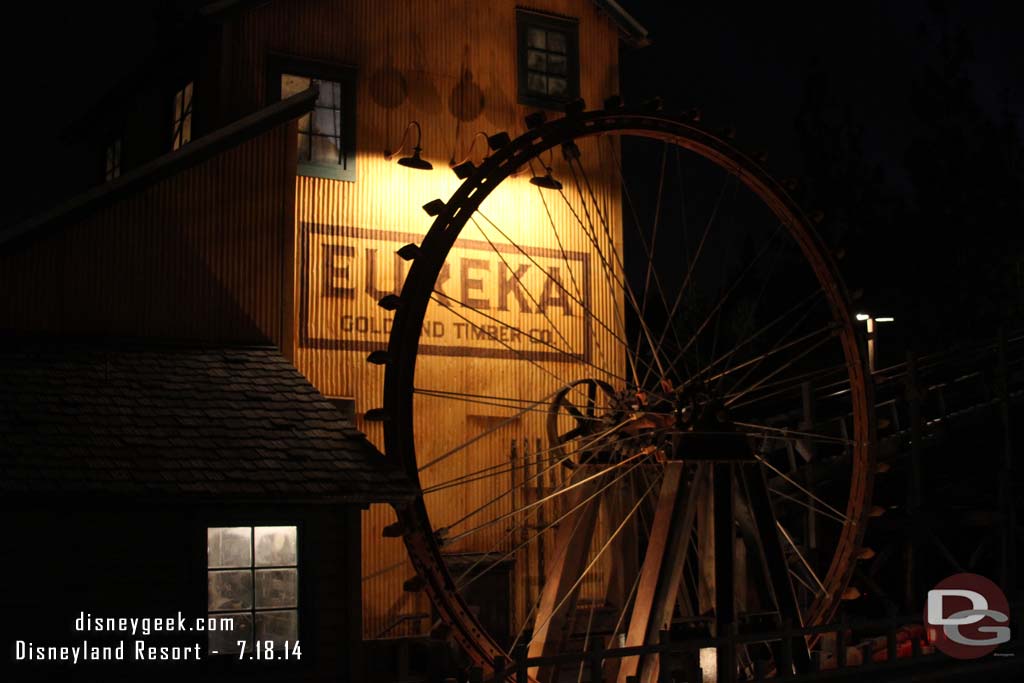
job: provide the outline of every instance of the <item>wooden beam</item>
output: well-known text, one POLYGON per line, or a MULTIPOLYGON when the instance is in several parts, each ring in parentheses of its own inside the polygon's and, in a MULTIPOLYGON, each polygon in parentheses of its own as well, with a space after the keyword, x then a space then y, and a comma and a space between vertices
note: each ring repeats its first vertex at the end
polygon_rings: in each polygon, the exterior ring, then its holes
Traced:
MULTIPOLYGON (((641 524, 637 515, 633 515, 628 520, 625 527, 613 541, 609 554, 608 568, 604 589, 605 602, 611 608, 618 610, 625 609, 635 579, 639 570, 639 541, 641 524)), ((636 493, 631 477, 613 486, 602 500, 607 529, 615 529, 629 514, 636 502, 636 493)))
POLYGON ((713 612, 715 584, 714 573, 714 555, 715 549, 714 540, 714 516, 712 490, 714 469, 708 468, 704 476, 705 482, 697 487, 696 494, 698 510, 697 519, 698 581, 698 589, 697 594, 699 615, 709 615, 713 612))
MULTIPOLYGON (((559 654, 565 641, 568 618, 575 609, 579 586, 574 586, 586 565, 600 505, 599 497, 585 504, 577 511, 560 522, 556 535, 554 547, 542 591, 528 652, 528 657, 544 657, 559 654)), ((574 508, 599 490, 603 482, 598 477, 573 489, 568 495, 568 509, 574 508)), ((541 683, 553 683, 557 675, 557 667, 546 666, 529 668, 529 677, 541 683)), ((573 479, 582 480, 596 473, 598 468, 591 466, 576 467, 573 479)))
MULTIPOLYGON (((735 555, 734 551, 735 531, 735 511, 734 504, 735 482, 735 464, 728 462, 714 464, 713 472, 714 543, 715 617, 716 630, 714 635, 718 638, 724 638, 730 635, 736 620, 735 593, 735 555)), ((729 676, 735 673, 735 659, 729 647, 719 647, 717 653, 717 669, 720 677, 725 676, 724 680, 732 680, 729 676)))
MULTIPOLYGON (((776 519, 769 496, 767 482, 763 467, 756 463, 741 465, 741 472, 753 520, 757 527, 765 573, 769 582, 781 621, 787 621, 795 627, 802 627, 802 617, 793 587, 776 519)), ((799 635, 792 639, 793 663, 798 673, 807 673, 810 669, 809 654, 804 637, 799 635)), ((789 675, 793 672, 781 672, 780 675, 789 675)))
MULTIPOLYGON (((699 464, 691 485, 688 481, 686 465, 682 462, 668 462, 666 466, 661 490, 627 632, 626 647, 657 644, 660 632, 669 628, 681 581, 690 537, 693 530, 697 504, 694 489, 696 484, 706 479, 707 464, 699 464)), ((620 683, 625 683, 628 676, 637 676, 641 683, 653 683, 658 677, 658 656, 637 656, 622 658, 615 678, 620 683)))

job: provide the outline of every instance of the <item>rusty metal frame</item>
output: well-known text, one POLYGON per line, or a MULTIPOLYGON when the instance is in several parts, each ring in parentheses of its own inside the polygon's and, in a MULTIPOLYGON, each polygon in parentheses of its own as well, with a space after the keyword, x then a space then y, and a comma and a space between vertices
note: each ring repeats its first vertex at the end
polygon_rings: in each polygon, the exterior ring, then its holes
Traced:
MULTIPOLYGON (((812 269, 828 301, 841 343, 849 375, 853 420, 852 472, 846 518, 832 563, 823 581, 826 591, 815 600, 805 617, 808 624, 823 623, 831 617, 852 574, 868 517, 874 458, 874 422, 870 409, 873 404, 870 377, 846 291, 833 260, 815 232, 812 223, 787 191, 755 160, 693 120, 663 113, 656 106, 614 107, 608 109, 574 113, 532 128, 513 141, 504 135, 491 136, 494 153, 465 180, 441 209, 418 249, 398 300, 389 302, 396 310, 387 352, 382 417, 386 420, 385 451, 418 483, 413 421, 413 386, 420 332, 434 283, 458 235, 484 199, 510 175, 546 151, 579 138, 611 133, 633 135, 662 140, 692 151, 734 175, 773 212, 797 244, 812 269)), ((464 605, 444 564, 422 497, 398 510, 408 554, 441 618, 451 627, 451 633, 475 663, 489 671, 507 656, 464 605)))

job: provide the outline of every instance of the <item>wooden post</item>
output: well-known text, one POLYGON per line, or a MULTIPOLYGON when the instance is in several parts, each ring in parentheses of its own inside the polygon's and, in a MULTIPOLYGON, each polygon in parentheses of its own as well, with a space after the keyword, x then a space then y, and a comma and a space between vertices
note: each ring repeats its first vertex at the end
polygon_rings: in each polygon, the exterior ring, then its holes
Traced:
MULTIPOLYGON (((541 440, 537 439, 535 444, 536 466, 536 500, 541 500, 545 497, 544 484, 546 478, 544 473, 545 461, 541 440)), ((538 569, 538 575, 540 582, 540 588, 543 589, 543 582, 546 576, 545 555, 545 534, 541 533, 537 541, 538 569)), ((537 525, 538 529, 546 528, 546 504, 540 504, 537 511, 537 525)))
MULTIPOLYGON (((534 568, 532 544, 526 542, 530 536, 529 526, 526 522, 528 517, 527 513, 522 513, 519 518, 520 540, 522 547, 522 566, 520 570, 523 578, 523 616, 524 622, 520 627, 524 627, 532 608, 536 601, 538 592, 534 591, 534 568)), ((521 476, 518 490, 522 506, 528 504, 530 497, 529 493, 530 489, 527 485, 530 469, 529 438, 523 438, 519 452, 520 456, 521 476)), ((540 578, 536 580, 539 585, 540 578)))
POLYGON ((736 664, 737 660, 736 652, 737 646, 738 624, 734 622, 729 626, 725 635, 724 644, 719 646, 719 652, 723 649, 726 651, 728 661, 732 662, 732 666, 723 670, 719 664, 717 679, 718 683, 736 683, 738 673, 736 664))
POLYGON ((515 663, 516 683, 529 683, 528 669, 527 665, 528 649, 526 643, 519 643, 515 650, 514 657, 515 663))
POLYGON ((911 463, 910 480, 908 484, 908 513, 912 521, 905 551, 905 597, 907 608, 914 609, 917 605, 916 576, 916 550, 919 543, 919 538, 914 530, 918 526, 912 522, 918 515, 922 503, 921 470, 922 443, 923 435, 922 399, 917 370, 917 357, 915 352, 908 350, 906 365, 906 379, 905 392, 907 397, 910 421, 911 441, 910 455, 911 463))
MULTIPOLYGON (((671 654, 667 651, 663 650, 658 653, 657 660, 658 664, 657 671, 657 679, 658 683, 671 683, 671 654)), ((663 629, 658 633, 658 643, 661 645, 667 645, 670 641, 670 631, 663 629)))
POLYGON ((836 635, 836 659, 837 669, 844 669, 847 664, 847 626, 845 618, 840 621, 836 635))
MULTIPOLYGON (((768 491, 768 487, 763 468, 757 462, 740 466, 752 517, 757 527, 762 562, 780 617, 791 629, 793 625, 800 625, 801 614, 792 583, 775 516, 768 491)), ((805 673, 809 667, 809 657, 804 636, 791 634, 783 644, 783 651, 787 651, 790 665, 795 661, 798 673, 805 673)), ((785 675, 791 674, 792 670, 786 670, 785 675)))
MULTIPOLYGON (((511 602, 512 612, 510 623, 512 632, 518 632, 520 615, 528 611, 526 593, 522 585, 524 573, 523 568, 524 549, 518 549, 516 553, 513 573, 511 602)), ((511 438, 509 459, 512 490, 512 504, 514 510, 521 510, 525 501, 522 500, 517 469, 517 449, 516 438, 511 438)), ((519 514, 514 518, 519 531, 513 542, 521 545, 527 538, 523 523, 523 515, 519 514)))
MULTIPOLYGON (((575 609, 580 586, 575 584, 584 570, 600 506, 599 500, 595 499, 581 505, 580 509, 562 521, 556 533, 552 561, 541 591, 540 603, 535 617, 533 638, 529 646, 529 657, 549 656, 556 654, 561 650, 569 617, 575 609)), ((568 509, 572 509, 596 493, 602 485, 601 479, 594 479, 573 489, 568 494, 568 509)), ((558 667, 545 665, 541 667, 530 667, 530 676, 542 683, 553 681, 558 667)), ((596 466, 582 466, 575 469, 574 477, 582 480, 596 473, 596 466)))
POLYGON ((591 645, 588 656, 590 683, 602 683, 603 677, 603 641, 601 637, 593 637, 591 640, 591 645))
MULTIPOLYGON (((803 417, 801 424, 801 430, 810 433, 814 431, 815 415, 815 406, 813 385, 809 382, 803 382, 801 386, 803 417)), ((817 548, 817 516, 815 510, 815 499, 809 496, 807 500, 807 515, 806 519, 807 525, 806 541, 808 549, 813 550, 817 548)), ((816 444, 809 440, 801 440, 801 453, 808 462, 814 462, 816 455, 816 444)), ((812 478, 813 468, 809 467, 805 470, 807 475, 806 485, 809 490, 813 490, 814 482, 812 478)))
POLYGON ((788 677, 792 675, 793 669, 793 650, 792 623, 788 618, 783 620, 782 625, 782 634, 780 656, 777 666, 777 677, 788 677))
POLYGON ((698 575, 697 608, 699 615, 710 615, 714 609, 714 518, 712 490, 714 471, 710 466, 707 470, 704 482, 700 482, 696 489, 697 511, 697 543, 698 547, 697 562, 698 575))
MULTIPOLYGON (((728 633, 735 620, 735 577, 734 558, 735 518, 734 501, 735 465, 730 462, 718 462, 713 465, 713 495, 715 556, 715 613, 716 629, 715 636, 720 640, 728 633)), ((717 650, 717 668, 719 681, 726 672, 735 670, 735 663, 728 648, 720 645, 717 650)))
MULTIPOLYGON (((657 507, 627 631, 626 647, 634 647, 654 642, 656 634, 670 623, 678 592, 682 584, 683 571, 696 514, 696 501, 695 488, 706 479, 707 464, 698 465, 691 484, 686 481, 687 465, 679 461, 666 464, 657 507)), ((624 683, 626 676, 637 675, 642 683, 648 683, 658 678, 659 658, 636 655, 622 658, 618 666, 616 680, 624 683)))
POLYGON ((494 683, 505 683, 506 676, 507 662, 506 658, 502 655, 496 655, 493 660, 494 675, 492 679, 494 683))

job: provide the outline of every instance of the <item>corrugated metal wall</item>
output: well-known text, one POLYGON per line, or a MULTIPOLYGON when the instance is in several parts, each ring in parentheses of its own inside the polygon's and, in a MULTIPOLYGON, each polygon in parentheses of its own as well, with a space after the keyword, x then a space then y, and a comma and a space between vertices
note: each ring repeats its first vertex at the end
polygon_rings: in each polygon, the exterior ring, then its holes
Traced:
MULTIPOLYGON (((447 163, 471 155, 479 159, 485 147, 477 132, 523 132, 523 117, 532 109, 517 104, 515 6, 513 2, 365 0, 350 2, 307 0, 260 7, 226 27, 222 78, 228 109, 235 117, 260 106, 266 100, 266 55, 269 51, 358 67, 356 182, 299 177, 296 184, 298 368, 326 395, 354 397, 360 426, 377 445, 383 443, 380 425, 361 423, 361 413, 380 404, 383 370, 365 363, 367 350, 386 345, 388 316, 375 305, 381 293, 394 289, 397 278, 393 250, 424 235, 432 220, 419 208, 429 200, 448 197, 459 184, 447 163), (411 170, 383 160, 382 150, 397 147, 405 126, 414 118, 422 124, 424 156, 434 164, 433 172, 411 170)), ((432 307, 424 343, 438 348, 418 363, 420 388, 535 399, 551 393, 560 381, 592 376, 596 372, 579 363, 522 360, 479 357, 503 348, 489 340, 466 340, 458 336, 459 317, 432 307), (451 355, 450 346, 471 347, 460 355, 451 355)), ((381 505, 364 513, 364 632, 369 638, 384 632, 403 614, 430 612, 424 597, 402 592, 402 581, 412 575, 400 539, 381 539, 382 526, 394 520, 390 509, 381 505)), ((593 106, 617 91, 617 35, 613 26, 586 0, 546 0, 531 3, 529 8, 579 18, 582 96, 593 106)), ((546 270, 557 266, 570 286, 538 189, 522 177, 510 179, 481 209, 517 243, 528 245, 546 270)), ((506 408, 421 396, 417 401, 418 452, 424 460, 435 457, 512 413, 506 408)), ((499 248, 508 263, 485 241, 509 242, 485 223, 486 238, 470 223, 452 256, 451 295, 465 290, 498 306, 497 273, 505 264, 514 269, 528 261, 515 250, 499 248), (459 289, 466 278, 483 280, 477 288, 459 289)), ((423 473, 425 487, 489 466, 508 463, 512 439, 534 439, 545 435, 542 412, 528 415, 423 473)), ((590 308, 612 325, 616 293, 606 287, 594 249, 557 193, 546 196, 578 283, 588 274, 590 308)), ((427 497, 435 527, 447 525, 511 488, 511 472, 427 497)), ((569 317, 552 305, 550 317, 576 353, 589 345, 593 361, 623 373, 624 358, 608 333, 585 325, 580 311, 569 317)), ((581 144, 602 213, 609 217, 615 240, 622 240, 617 184, 597 167, 613 148, 596 140, 581 144)), ((522 620, 538 584, 536 551, 531 558, 520 557, 515 599, 516 623, 522 620)), ((452 551, 475 552, 512 547, 506 523, 497 523, 453 546, 452 551)), ((556 345, 566 346, 543 315, 519 313, 516 299, 507 296, 511 311, 489 311, 524 329, 545 330, 556 345)), ((462 524, 464 530, 509 510, 514 497, 508 496, 462 524)), ((538 298, 544 291, 544 276, 532 265, 523 282, 538 298)), ((582 205, 561 163, 555 164, 574 210, 582 214, 582 205)), ((416 624, 404 624, 387 632, 391 636, 409 632, 416 624)), ((520 342, 519 351, 536 351, 536 344, 520 342)))
POLYGON ((278 127, 202 163, 69 223, 0 253, 0 328, 31 334, 90 335, 218 342, 281 343, 284 316, 290 314, 289 237, 293 174, 287 161, 293 154, 295 124, 278 127))

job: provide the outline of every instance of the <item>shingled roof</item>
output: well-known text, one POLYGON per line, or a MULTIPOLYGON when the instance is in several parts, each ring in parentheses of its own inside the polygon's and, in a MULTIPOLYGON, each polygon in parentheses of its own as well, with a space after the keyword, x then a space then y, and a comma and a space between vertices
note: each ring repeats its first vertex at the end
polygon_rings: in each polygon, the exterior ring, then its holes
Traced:
POLYGON ((0 493, 115 494, 178 499, 236 499, 371 503, 410 498, 416 492, 399 468, 395 467, 274 348, 107 348, 38 344, 0 347, 0 493))

